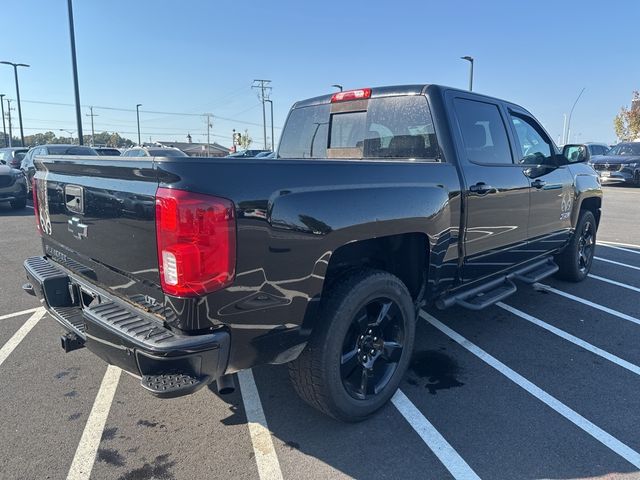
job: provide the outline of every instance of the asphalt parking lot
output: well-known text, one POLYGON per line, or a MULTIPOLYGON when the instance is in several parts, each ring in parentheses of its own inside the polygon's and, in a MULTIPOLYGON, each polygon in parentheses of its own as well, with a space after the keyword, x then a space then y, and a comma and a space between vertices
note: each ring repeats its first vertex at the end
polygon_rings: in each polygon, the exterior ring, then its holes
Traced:
POLYGON ((107 365, 84 349, 65 355, 59 345, 60 327, 39 308, 38 301, 22 292, 24 258, 41 253, 31 208, 17 213, 0 204, 0 374, 3 382, 0 397, 0 479, 89 478, 126 480, 224 478, 245 479, 316 478, 486 478, 497 479, 640 478, 640 188, 605 187, 603 218, 598 235, 599 244, 591 276, 579 285, 551 279, 533 288, 522 288, 505 302, 478 313, 460 309, 422 312, 418 327, 412 366, 393 402, 368 422, 345 425, 323 416, 299 400, 289 385, 286 366, 262 367, 241 375, 237 392, 223 398, 207 388, 192 396, 160 401, 141 390, 139 380, 107 365))

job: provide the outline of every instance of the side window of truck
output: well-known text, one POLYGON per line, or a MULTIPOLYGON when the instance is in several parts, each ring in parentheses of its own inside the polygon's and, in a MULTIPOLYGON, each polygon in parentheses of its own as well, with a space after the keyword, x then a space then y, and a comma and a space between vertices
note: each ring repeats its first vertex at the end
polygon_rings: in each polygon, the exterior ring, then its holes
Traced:
POLYGON ((292 110, 287 120, 286 125, 278 151, 279 158, 327 158, 327 147, 329 116, 329 104, 297 108, 292 110))
POLYGON ((512 155, 505 125, 497 105, 489 103, 461 98, 454 98, 454 107, 460 128, 467 156, 470 161, 481 164, 513 164, 512 155))
POLYGON ((540 126, 535 123, 531 118, 522 115, 511 113, 511 120, 515 129, 521 156, 518 160, 518 163, 525 164, 540 165, 549 164, 552 160, 553 149, 549 140, 547 139, 540 126))

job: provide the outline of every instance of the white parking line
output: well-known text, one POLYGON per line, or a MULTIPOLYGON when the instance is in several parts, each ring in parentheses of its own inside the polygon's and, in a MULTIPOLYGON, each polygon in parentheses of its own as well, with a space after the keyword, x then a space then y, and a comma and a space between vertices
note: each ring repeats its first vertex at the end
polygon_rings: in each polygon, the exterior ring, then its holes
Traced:
POLYGON ((391 400, 394 405, 425 443, 429 447, 455 479, 459 480, 463 479, 468 480, 480 478, 469 466, 457 452, 444 438, 437 430, 424 416, 406 396, 401 390, 397 390, 391 400))
POLYGON ((7 314, 0 316, 0 320, 4 320, 10 318, 34 312, 42 308, 43 307, 36 307, 29 309, 20 311, 9 314, 7 314))
POLYGON ((607 259, 600 257, 594 256, 594 259, 597 260, 608 263, 613 264, 624 267, 637 270, 640 270, 640 267, 635 266, 607 259))
POLYGON ((43 308, 38 308, 0 349, 0 365, 2 365, 7 358, 39 321, 43 317, 46 312, 43 308))
POLYGON ((617 282, 617 281, 602 277, 592 274, 588 274, 589 277, 601 281, 608 283, 627 289, 638 292, 640 292, 640 288, 625 284, 621 282, 617 282))
POLYGON ((237 373, 239 383, 250 435, 260 480, 282 480, 282 474, 264 412, 262 406, 256 384, 251 370, 246 370, 237 373))
MULTIPOLYGON (((601 240, 597 240, 597 245, 603 244, 607 246, 616 245, 614 246, 628 247, 640 249, 640 245, 625 243, 609 241, 601 240)), ((640 253, 640 252, 628 250, 634 253, 640 253)))
POLYGON ((613 249, 622 251, 634 254, 640 254, 640 251, 631 250, 631 249, 618 246, 616 246, 601 242, 598 245, 613 249))
POLYGON ((550 332, 556 335, 609 361, 619 366, 628 370, 637 375, 640 375, 640 367, 633 364, 570 334, 537 318, 530 315, 506 304, 500 302, 495 305, 550 332))
POLYGON ((121 369, 110 364, 107 368, 82 435, 67 476, 67 480, 80 480, 89 479, 95 460, 97 452, 115 393, 121 373, 121 369))
POLYGON ((640 320, 634 317, 610 308, 573 295, 544 284, 538 283, 534 284, 534 288, 557 294, 564 297, 583 304, 617 317, 640 325, 640 320))
POLYGON ((622 457, 637 468, 640 468, 640 454, 591 422, 554 397, 531 382, 464 337, 442 323, 424 311, 420 311, 420 316, 433 326, 470 352, 508 378, 513 382, 538 399, 598 441, 622 457))

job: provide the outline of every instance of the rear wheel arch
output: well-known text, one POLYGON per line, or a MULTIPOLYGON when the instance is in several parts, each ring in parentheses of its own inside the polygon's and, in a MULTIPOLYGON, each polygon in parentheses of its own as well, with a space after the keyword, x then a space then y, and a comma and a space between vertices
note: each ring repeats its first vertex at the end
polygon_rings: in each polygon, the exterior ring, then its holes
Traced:
POLYGON ((344 275, 362 268, 374 269, 387 272, 399 278, 406 286, 414 302, 418 302, 424 296, 430 260, 429 238, 426 234, 418 232, 399 234, 362 240, 345 244, 335 250, 331 256, 327 270, 323 288, 323 295, 327 293, 336 283, 344 275))

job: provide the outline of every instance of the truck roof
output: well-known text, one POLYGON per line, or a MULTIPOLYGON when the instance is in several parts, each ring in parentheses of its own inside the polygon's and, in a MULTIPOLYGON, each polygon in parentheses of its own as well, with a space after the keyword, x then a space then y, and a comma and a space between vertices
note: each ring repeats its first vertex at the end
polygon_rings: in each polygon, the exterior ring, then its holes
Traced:
MULTIPOLYGON (((518 105, 509 101, 475 92, 447 86, 434 84, 410 84, 406 85, 371 87, 371 98, 377 98, 389 96, 410 95, 419 95, 428 92, 432 93, 441 92, 448 90, 461 92, 483 98, 503 102, 528 112, 529 111, 518 105)), ((297 102, 291 107, 294 108, 330 103, 332 97, 336 92, 303 100, 297 102)))

